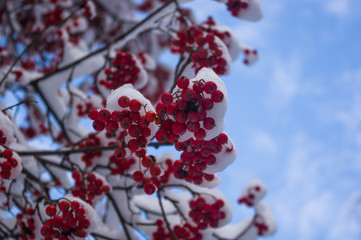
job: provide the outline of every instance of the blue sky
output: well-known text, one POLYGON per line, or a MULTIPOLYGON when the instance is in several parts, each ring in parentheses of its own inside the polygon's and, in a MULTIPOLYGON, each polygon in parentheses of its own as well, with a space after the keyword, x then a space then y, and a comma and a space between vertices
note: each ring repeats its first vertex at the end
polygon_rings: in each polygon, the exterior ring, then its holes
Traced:
MULTIPOLYGON (((255 47, 260 53, 260 60, 250 68, 241 64, 241 58, 234 62, 231 75, 224 78, 229 91, 230 101, 225 121, 226 129, 234 140, 239 153, 236 162, 224 171, 221 176, 223 182, 221 188, 231 201, 235 203, 245 183, 255 178, 263 180, 269 188, 266 199, 270 204, 278 225, 278 230, 275 236, 266 239, 286 240, 361 239, 361 221, 356 220, 357 200, 361 195, 361 62, 359 58, 361 54, 361 2, 357 0, 338 0, 318 1, 314 0, 294 1, 261 1, 264 17, 260 22, 252 23, 238 20, 229 16, 221 4, 198 0, 192 2, 199 20, 205 19, 210 13, 220 22, 231 27, 242 42, 255 47)), ((248 212, 242 207, 234 204, 234 222, 242 220, 248 212)))

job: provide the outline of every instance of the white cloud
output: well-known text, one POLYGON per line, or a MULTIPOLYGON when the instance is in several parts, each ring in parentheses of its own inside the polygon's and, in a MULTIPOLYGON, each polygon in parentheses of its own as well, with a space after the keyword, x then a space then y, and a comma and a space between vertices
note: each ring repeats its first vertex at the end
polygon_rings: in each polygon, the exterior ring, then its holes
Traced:
POLYGON ((331 209, 336 205, 333 200, 334 196, 329 192, 324 192, 308 200, 300 209, 299 222, 300 235, 301 233, 300 239, 310 239, 315 233, 315 229, 323 228, 324 229, 329 227, 332 220, 329 216, 333 213, 338 210, 331 209))
POLYGON ((304 134, 298 134, 283 145, 283 152, 285 154, 280 161, 284 162, 284 167, 279 167, 278 180, 278 192, 274 191, 277 187, 273 186, 269 186, 270 191, 269 195, 271 200, 270 204, 274 210, 278 226, 282 232, 282 236, 288 236, 295 240, 332 239, 332 240, 341 239, 356 240, 357 233, 350 217, 346 212, 350 209, 347 199, 352 195, 352 188, 356 191, 359 184, 359 179, 355 178, 349 178, 343 182, 342 179, 349 174, 352 168, 342 154, 322 143, 309 138, 304 134))
POLYGON ((276 143, 272 136, 265 132, 261 131, 258 131, 253 134, 253 135, 250 142, 254 149, 258 152, 263 152, 269 154, 276 154, 278 150, 277 144, 276 143))
POLYGON ((294 98, 300 91, 299 87, 299 80, 301 76, 301 70, 302 66, 301 61, 299 56, 295 56, 290 59, 284 60, 275 60, 273 64, 273 70, 270 75, 270 90, 269 94, 268 101, 269 106, 273 109, 278 109, 283 108, 288 106, 294 98))
POLYGON ((330 228, 329 235, 329 240, 348 239, 358 239, 358 237, 361 232, 361 208, 360 193, 356 193, 349 198, 344 205, 339 208, 340 209, 337 215, 335 215, 332 227, 330 228))
POLYGON ((324 10, 330 14, 332 14, 337 17, 342 18, 352 18, 356 17, 359 18, 360 1, 358 0, 329 0, 324 2, 324 10))
POLYGON ((344 17, 348 15, 350 11, 350 0, 329 0, 331 1, 326 1, 324 6, 326 11, 337 16, 338 17, 344 17))

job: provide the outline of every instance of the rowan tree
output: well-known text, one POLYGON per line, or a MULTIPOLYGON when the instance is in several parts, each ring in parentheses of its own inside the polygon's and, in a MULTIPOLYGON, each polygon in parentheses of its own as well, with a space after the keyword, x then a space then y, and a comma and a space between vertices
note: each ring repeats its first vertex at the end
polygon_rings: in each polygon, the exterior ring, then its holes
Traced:
MULTIPOLYGON (((240 195, 238 202, 254 209, 254 215, 235 225, 229 225, 232 215, 230 203, 216 187, 220 181, 217 173, 229 166, 236 158, 236 146, 224 129, 223 121, 228 101, 226 85, 221 78, 230 72, 232 61, 242 54, 246 65, 252 64, 257 58, 257 51, 239 42, 230 28, 220 25, 212 16, 196 21, 191 9, 185 8, 182 0, 5 0, 0 2, 0 91, 1 95, 0 132, 0 239, 9 239, 116 239, 238 239, 249 240, 273 234, 276 228, 269 206, 262 199, 266 191, 265 185, 259 180, 251 181, 240 195), (157 149, 172 146, 179 154, 156 154, 157 149), (163 55, 168 52, 175 56, 176 63, 165 62, 163 55)), ((262 14, 258 0, 217 0, 238 22, 242 20, 258 21, 262 14)))

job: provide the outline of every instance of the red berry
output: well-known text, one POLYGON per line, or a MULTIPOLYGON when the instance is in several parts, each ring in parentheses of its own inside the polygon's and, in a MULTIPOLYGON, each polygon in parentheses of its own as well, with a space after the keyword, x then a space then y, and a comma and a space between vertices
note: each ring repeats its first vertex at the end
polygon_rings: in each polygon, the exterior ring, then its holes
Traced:
POLYGON ((187 101, 187 102, 192 100, 195 96, 196 94, 194 90, 188 88, 184 90, 183 90, 181 94, 182 98, 186 101, 187 101))
POLYGON ((74 170, 72 173, 72 177, 75 181, 76 180, 80 179, 81 174, 80 173, 78 170, 74 170))
POLYGON ((140 101, 136 99, 133 99, 130 101, 129 108, 132 112, 137 112, 141 109, 141 105, 140 101))
POLYGON ((93 123, 93 126, 94 130, 98 131, 102 131, 105 127, 105 123, 101 121, 97 120, 96 119, 93 123))
POLYGON ((141 162, 144 167, 147 168, 151 167, 153 164, 153 160, 150 156, 146 156, 142 158, 142 162, 141 162))
POLYGON ((209 130, 213 129, 216 125, 215 124, 215 120, 212 118, 206 118, 205 120, 204 118, 203 124, 204 128, 208 130, 209 130))
POLYGON ((103 109, 99 112, 98 116, 97 120, 98 120, 105 123, 108 121, 109 121, 111 113, 110 115, 110 113, 107 109, 103 109))
POLYGON ((200 128, 201 129, 198 129, 197 133, 196 131, 194 135, 196 139, 203 139, 206 135, 206 131, 204 129, 200 128))
POLYGON ((130 102, 130 101, 129 97, 125 96, 123 96, 119 98, 118 101, 118 105, 123 108, 125 108, 129 106, 130 102))
POLYGON ((150 173, 153 177, 157 177, 161 174, 161 170, 159 166, 155 165, 153 165, 150 169, 150 173))
POLYGON ((172 124, 172 130, 175 134, 180 135, 181 135, 186 132, 187 127, 186 124, 182 123, 180 123, 176 122, 172 124))
POLYGON ((152 183, 147 183, 146 185, 145 183, 144 189, 145 193, 149 195, 152 195, 157 189, 157 187, 152 183))
POLYGON ((210 81, 209 81, 205 84, 204 88, 205 92, 209 94, 211 94, 217 90, 217 86, 214 82, 210 81))
POLYGON ((68 211, 68 210, 70 206, 69 202, 67 201, 61 201, 59 204, 59 208, 63 213, 67 211, 68 211))
POLYGON ((13 154, 12 150, 8 149, 5 149, 2 153, 2 157, 6 159, 10 159, 13 155, 13 154))
POLYGON ((163 93, 161 97, 161 100, 163 104, 168 105, 172 103, 173 102, 173 98, 172 94, 165 92, 167 93, 163 93))
POLYGON ((137 182, 140 182, 144 180, 144 176, 143 172, 139 171, 135 171, 132 175, 133 180, 137 182))
POLYGON ((222 101, 224 97, 223 93, 221 91, 217 90, 213 92, 211 96, 211 99, 215 102, 217 103, 222 102, 222 101))
POLYGON ((54 216, 55 216, 55 215, 57 211, 56 207, 52 205, 51 205, 47 207, 46 210, 46 214, 51 217, 54 216))
POLYGON ((131 139, 128 143, 127 145, 130 151, 133 152, 137 151, 139 147, 138 141, 135 139, 131 139))
POLYGON ((144 117, 146 121, 150 122, 154 122, 156 117, 156 113, 152 112, 153 111, 148 111, 145 116, 146 117, 144 117))
POLYGON ((111 121, 111 120, 107 122, 105 126, 106 131, 109 132, 113 133, 117 131, 119 127, 118 123, 114 121, 111 121))
POLYGON ((193 86, 193 90, 197 93, 199 93, 203 92, 204 87, 204 83, 200 81, 196 81, 198 82, 195 82, 193 86))
POLYGON ((98 110, 94 109, 92 109, 88 115, 89 119, 94 120, 96 120, 98 118, 99 114, 98 110))
POLYGON ((217 142, 221 145, 225 144, 225 142, 226 144, 228 140, 228 136, 224 133, 221 133, 217 138, 217 142))
POLYGON ((182 89, 186 89, 189 85, 189 79, 185 76, 181 76, 177 79, 176 83, 178 87, 182 89))
POLYGON ((124 148, 120 147, 119 146, 116 150, 115 148, 114 155, 115 157, 119 159, 120 158, 124 158, 126 154, 126 150, 125 152, 124 148))
POLYGON ((72 201, 70 205, 73 210, 76 210, 80 208, 80 203, 77 201, 72 201))

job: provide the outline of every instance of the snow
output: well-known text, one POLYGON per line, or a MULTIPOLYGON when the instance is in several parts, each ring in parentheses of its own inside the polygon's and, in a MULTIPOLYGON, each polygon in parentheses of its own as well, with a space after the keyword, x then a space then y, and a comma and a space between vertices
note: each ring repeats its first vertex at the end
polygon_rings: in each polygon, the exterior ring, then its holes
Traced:
POLYGON ((237 17, 241 19, 250 21, 254 22, 259 21, 262 17, 263 16, 261 6, 259 0, 248 0, 246 1, 248 4, 248 8, 244 10, 242 9, 239 13, 237 17))
MULTIPOLYGON (((10 174, 9 179, 5 179, 7 181, 13 180, 17 178, 20 174, 23 168, 22 164, 22 160, 20 156, 15 152, 13 151, 12 159, 13 158, 17 160, 18 164, 16 167, 12 167, 11 170, 10 174)), ((0 166, 1 164, 2 163, 8 161, 7 159, 0 157, 0 166)), ((0 152, 4 151, 5 149, 4 147, 0 146, 0 152)), ((1 182, 3 179, 1 179, 0 182, 1 184, 1 182)))
POLYGON ((223 144, 222 149, 221 153, 215 154, 216 159, 217 159, 215 164, 211 165, 207 165, 207 167, 204 171, 205 173, 214 174, 212 173, 217 173, 222 171, 227 167, 234 162, 237 156, 237 152, 234 144, 231 138, 228 135, 228 141, 224 146, 223 144))
POLYGON ((257 214, 256 220, 257 222, 259 221, 266 224, 268 228, 268 230, 264 232, 263 236, 267 236, 272 235, 276 232, 277 226, 276 222, 271 211, 271 209, 269 205, 264 201, 260 201, 255 207, 257 214))
POLYGON ((8 146, 9 146, 16 141, 15 137, 14 136, 14 128, 15 128, 12 121, 11 122, 10 118, 1 111, 0 112, 0 130, 2 130, 4 135, 6 138, 5 145, 8 146))
MULTIPOLYGON (((117 110, 123 111, 122 110, 124 109, 120 107, 118 103, 118 99, 122 96, 127 96, 130 100, 134 99, 137 99, 141 103, 143 107, 139 110, 140 116, 145 116, 146 112, 151 111, 155 112, 155 110, 153 106, 149 100, 147 99, 137 90, 130 84, 126 84, 111 92, 107 99, 107 103, 106 108, 111 112, 117 110)), ((149 143, 155 134, 157 127, 155 123, 156 122, 151 122, 148 127, 151 131, 151 132, 150 136, 146 138, 148 142, 149 143)), ((127 134, 125 141, 129 141, 131 139, 135 139, 127 134)), ((126 156, 129 157, 130 153, 129 149, 127 148, 128 151, 126 156)), ((118 132, 122 130, 121 126, 119 126, 118 132)), ((129 107, 125 108, 129 110, 129 107)))
POLYGON ((253 226, 252 225, 253 217, 249 217, 236 224, 230 225, 225 226, 214 231, 215 234, 223 239, 228 239, 247 240, 256 240, 257 238, 257 229, 253 226))
MULTIPOLYGON (((209 140, 214 138, 220 134, 224 129, 224 118, 228 103, 228 95, 227 90, 223 82, 214 71, 210 68, 202 68, 194 78, 190 79, 190 83, 189 87, 193 87, 195 81, 204 80, 204 83, 211 81, 217 84, 217 90, 219 90, 225 95, 222 101, 218 103, 215 103, 213 108, 207 112, 207 117, 211 117, 215 120, 216 126, 210 130, 206 130, 206 135, 204 140, 209 140)), ((187 130, 179 139, 178 141, 184 141, 190 139, 188 138, 194 137, 194 133, 192 133, 187 130)), ((174 94, 180 90, 178 86, 176 86, 171 94, 174 94)), ((210 98, 211 94, 204 93, 204 98, 210 98)), ((201 121, 201 127, 203 127, 203 123, 201 121)))
POLYGON ((73 196, 70 194, 67 195, 63 198, 66 199, 70 201, 77 201, 80 203, 81 207, 83 207, 85 211, 85 215, 87 219, 88 219, 90 223, 88 228, 84 230, 88 233, 91 233, 97 226, 101 224, 102 221, 101 220, 97 214, 94 208, 90 205, 81 199, 73 196))

